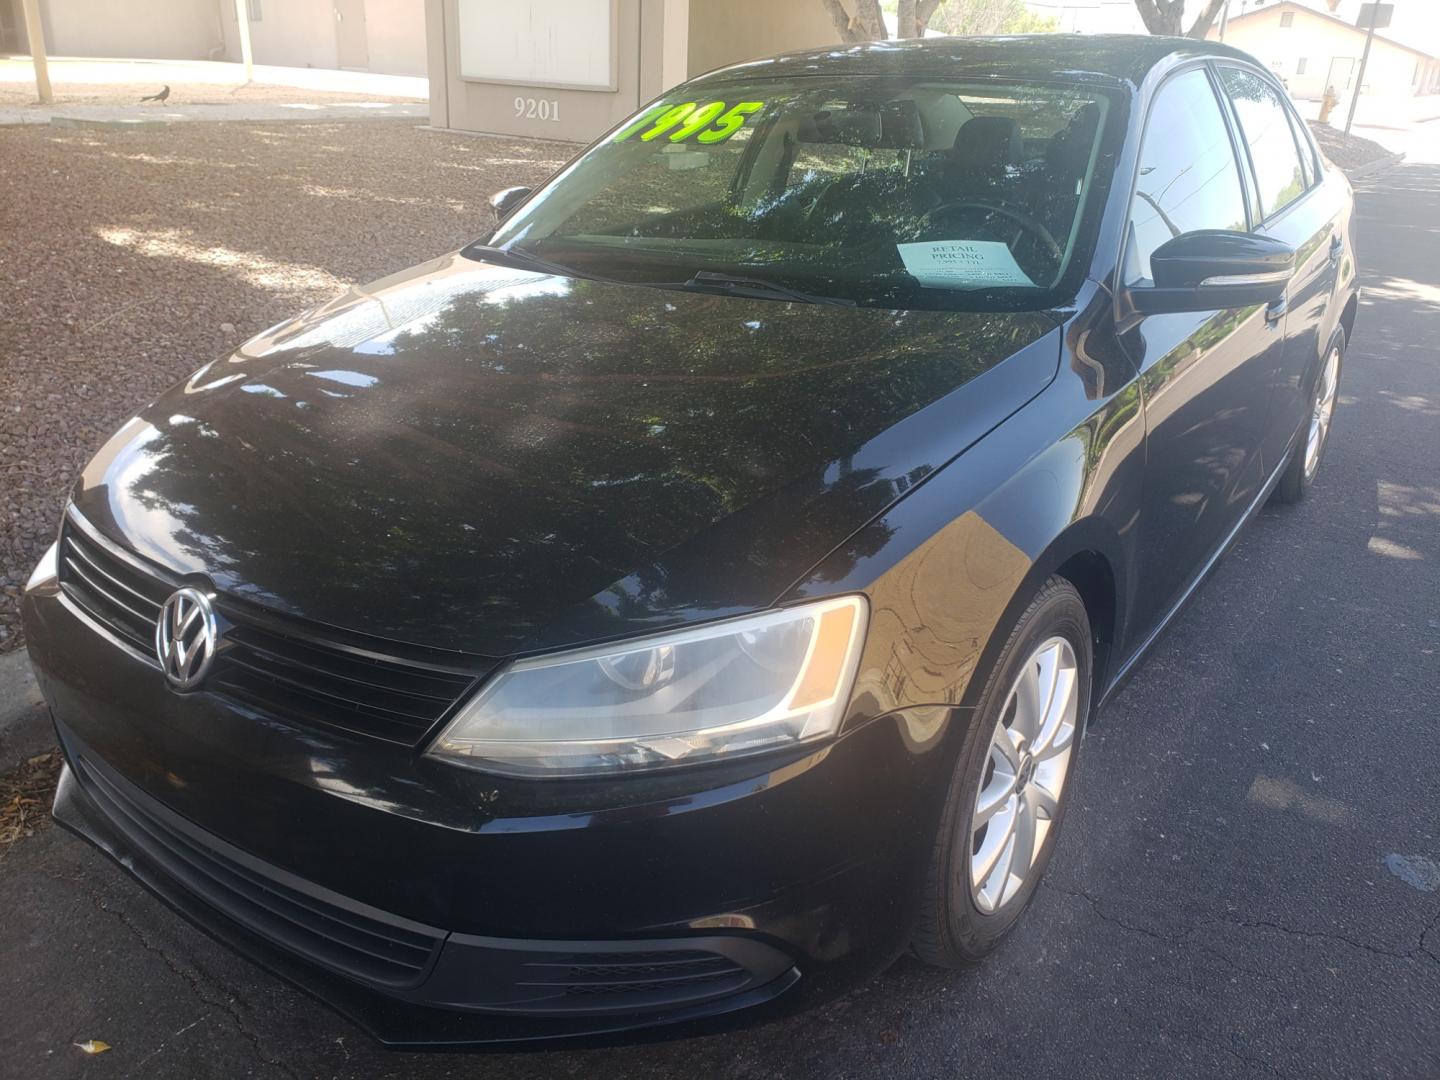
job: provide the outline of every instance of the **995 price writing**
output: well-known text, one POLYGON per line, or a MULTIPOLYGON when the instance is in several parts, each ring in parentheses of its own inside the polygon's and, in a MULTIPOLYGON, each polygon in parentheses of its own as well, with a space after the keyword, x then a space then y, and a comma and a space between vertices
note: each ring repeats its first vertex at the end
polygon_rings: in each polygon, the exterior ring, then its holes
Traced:
POLYGON ((515 96, 513 104, 516 118, 537 119, 544 121, 559 121, 558 99, 539 99, 532 97, 515 96))
POLYGON ((722 100, 705 103, 688 102, 672 105, 660 105, 648 110, 612 138, 611 142, 623 142, 638 134, 641 141, 650 142, 667 135, 667 142, 679 143, 691 138, 702 144, 715 144, 727 140, 744 127, 749 116, 763 109, 766 103, 759 101, 744 101, 729 107, 722 100))

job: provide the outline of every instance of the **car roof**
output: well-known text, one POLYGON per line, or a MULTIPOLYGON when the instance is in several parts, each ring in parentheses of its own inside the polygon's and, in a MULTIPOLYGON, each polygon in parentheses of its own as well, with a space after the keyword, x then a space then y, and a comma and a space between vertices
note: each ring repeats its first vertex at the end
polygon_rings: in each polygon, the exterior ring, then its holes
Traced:
POLYGON ((792 52, 725 67, 700 77, 697 81, 809 76, 940 75, 970 78, 1051 79, 1137 87, 1154 67, 1172 58, 1229 58, 1255 63, 1253 56, 1221 43, 1178 37, 1138 35, 1086 35, 1053 33, 1047 34, 982 37, 945 37, 869 42, 792 52))

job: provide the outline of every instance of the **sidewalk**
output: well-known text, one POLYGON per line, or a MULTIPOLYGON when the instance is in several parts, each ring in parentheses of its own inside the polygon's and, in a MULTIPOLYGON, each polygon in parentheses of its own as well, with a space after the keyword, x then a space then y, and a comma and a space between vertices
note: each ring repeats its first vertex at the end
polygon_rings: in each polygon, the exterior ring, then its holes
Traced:
POLYGON ((271 121, 292 119, 427 118, 428 82, 425 78, 350 71, 256 65, 252 82, 245 83, 239 63, 204 61, 130 59, 51 58, 49 65, 55 100, 51 106, 37 104, 29 57, 0 57, 0 125, 47 124, 58 117, 85 126, 124 126, 199 120, 271 121), (164 104, 139 101, 167 86, 171 90, 164 104))
MULTIPOLYGON (((168 83, 174 88, 192 85, 228 89, 238 87, 244 82, 242 65, 232 62, 158 59, 105 59, 74 57, 51 57, 48 62, 51 81, 59 94, 60 86, 103 92, 103 88, 132 84, 161 86, 168 83)), ((324 92, 422 100, 428 100, 428 80, 423 76, 401 76, 358 71, 257 65, 253 65, 253 85, 298 88, 324 92)), ((33 101, 33 69, 29 56, 0 56, 0 89, 6 84, 23 86, 33 101)))
POLYGON ((53 124, 59 126, 120 128, 133 127, 153 127, 176 122, 199 121, 236 121, 267 122, 297 120, 316 122, 404 118, 429 119, 428 104, 369 101, 315 103, 298 101, 272 104, 201 104, 174 106, 112 105, 63 105, 52 107, 0 107, 0 126, 53 124))

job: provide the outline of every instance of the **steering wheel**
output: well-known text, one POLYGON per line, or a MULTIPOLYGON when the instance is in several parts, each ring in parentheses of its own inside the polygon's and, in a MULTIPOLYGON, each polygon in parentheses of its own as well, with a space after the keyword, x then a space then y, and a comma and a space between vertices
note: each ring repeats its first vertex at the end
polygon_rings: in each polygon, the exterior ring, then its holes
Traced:
POLYGON ((924 213, 919 221, 922 226, 928 224, 934 217, 943 212, 966 207, 978 208, 1007 217, 1040 239, 1053 257, 1058 260, 1063 258, 1063 251, 1051 232, 1045 225, 1026 212, 996 203, 970 199, 959 199, 943 202, 924 213))

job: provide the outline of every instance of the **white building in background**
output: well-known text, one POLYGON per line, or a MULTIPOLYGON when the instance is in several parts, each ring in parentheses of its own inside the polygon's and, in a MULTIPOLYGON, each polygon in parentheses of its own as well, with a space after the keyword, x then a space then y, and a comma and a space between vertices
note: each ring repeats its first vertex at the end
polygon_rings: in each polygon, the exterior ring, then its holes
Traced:
MULTIPOLYGON (((1257 5, 1252 1, 1240 15, 1232 14, 1227 25, 1226 42, 1254 55, 1285 81, 1296 99, 1319 100, 1330 85, 1344 101, 1355 88, 1367 35, 1354 24, 1360 4, 1354 4, 1350 19, 1328 13, 1328 4, 1308 5, 1286 0, 1257 5)), ((1417 44, 1403 44, 1388 30, 1377 32, 1366 71, 1364 94, 1392 98, 1404 98, 1440 92, 1440 59, 1417 44)), ((1397 11, 1406 0, 1398 0, 1397 11)))
MULTIPOLYGON (((374 71, 378 73, 423 76, 428 72, 424 0, 243 0, 256 64, 374 71)), ((38 0, 47 48, 52 56, 213 60, 240 60, 236 0, 38 0)), ((0 51, 27 51, 22 0, 0 0, 0 51)))

